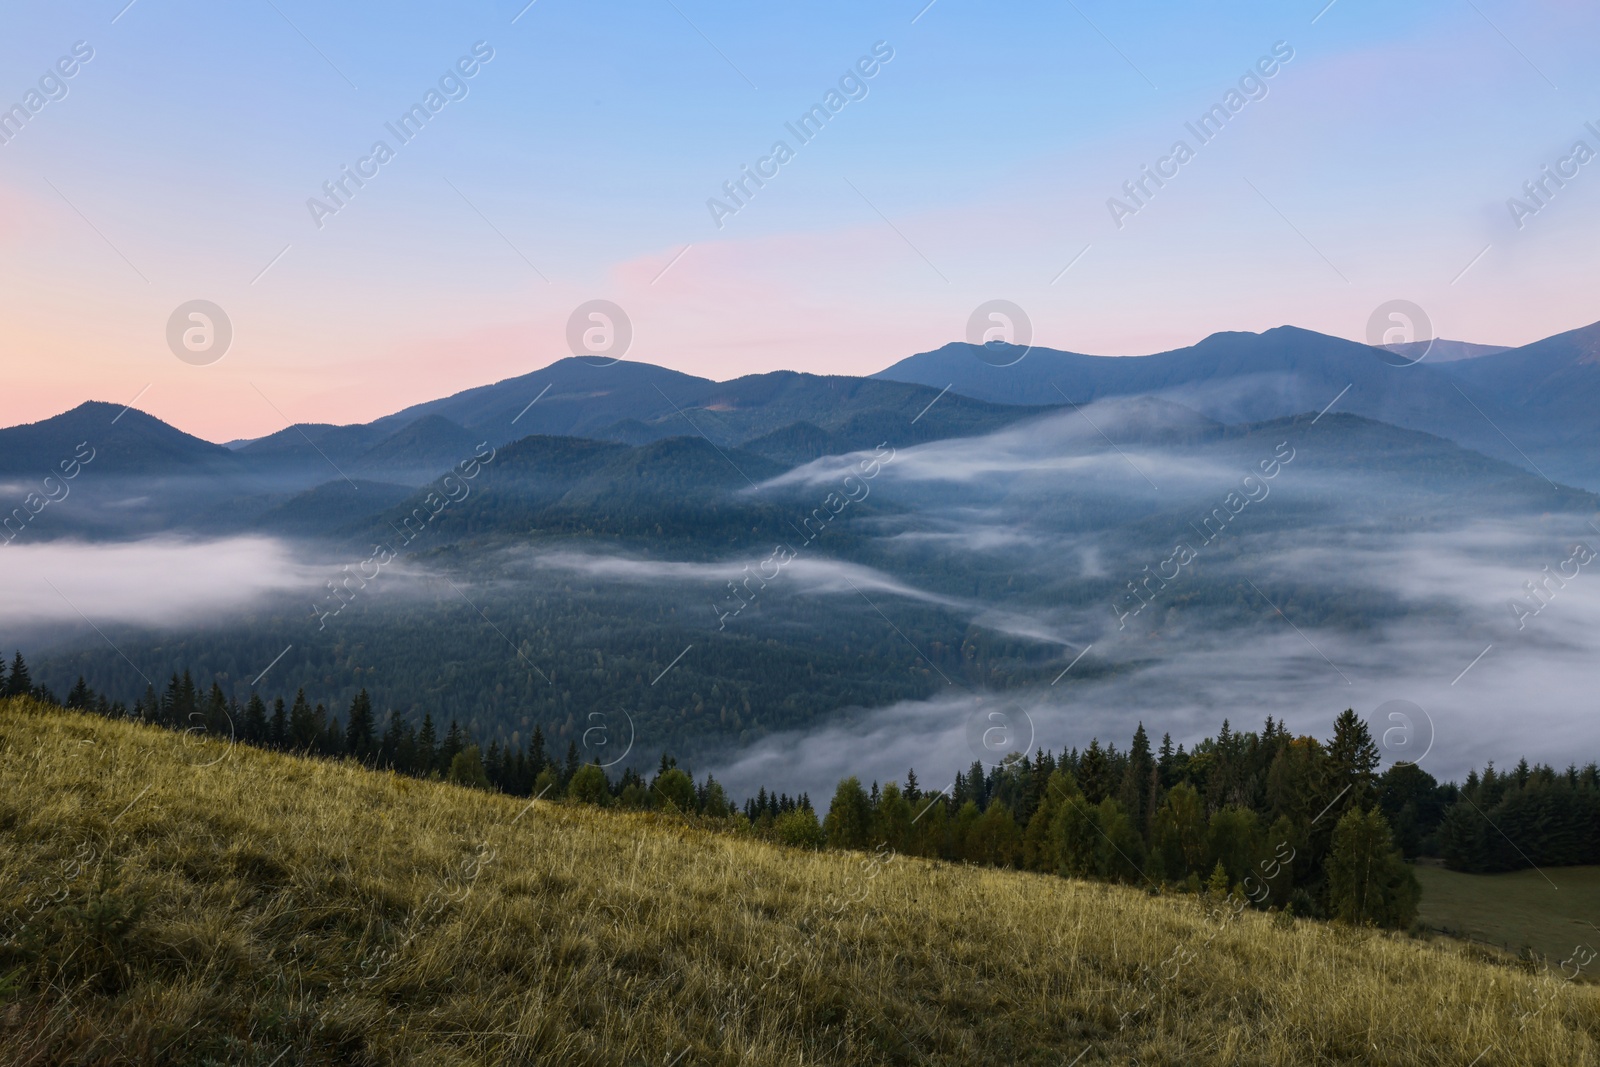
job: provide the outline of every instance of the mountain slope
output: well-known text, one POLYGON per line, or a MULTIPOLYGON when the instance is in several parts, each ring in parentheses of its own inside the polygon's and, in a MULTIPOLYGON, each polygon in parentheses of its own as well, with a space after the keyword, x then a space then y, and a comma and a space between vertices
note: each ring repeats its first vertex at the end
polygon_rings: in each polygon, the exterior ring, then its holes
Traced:
POLYGON ((1491 1046, 1508 1062, 1591 1064, 1600 1051, 1596 990, 1488 962, 1487 952, 1246 913, 1231 922, 1209 917, 1190 900, 1056 878, 942 864, 879 852, 867 857, 788 850, 656 815, 624 815, 398 778, 341 764, 286 757, 15 701, 0 704, 0 872, 0 1063, 62 1062, 269 1063, 920 1064, 1121 1062, 1271 1065, 1467 1063, 1491 1046))
POLYGON ((65 413, 37 422, 0 429, 0 475, 18 475, 39 479, 49 474, 60 474, 60 462, 93 454, 86 467, 98 474, 139 475, 153 473, 227 473, 239 469, 234 455, 228 448, 198 439, 136 409, 91 400, 65 413))
POLYGON ((1600 489, 1600 420, 1592 415, 1600 401, 1600 364, 1594 360, 1600 336, 1599 324, 1509 351, 1403 365, 1366 345, 1287 326, 1260 333, 1218 333, 1186 348, 1146 356, 1100 357, 1035 347, 951 345, 904 359, 875 376, 930 385, 951 383, 955 391, 1002 404, 1043 403, 1064 398, 1076 404, 1115 396, 1152 395, 1186 405, 1229 423, 1260 421, 1327 407, 1434 434, 1561 481, 1600 489))

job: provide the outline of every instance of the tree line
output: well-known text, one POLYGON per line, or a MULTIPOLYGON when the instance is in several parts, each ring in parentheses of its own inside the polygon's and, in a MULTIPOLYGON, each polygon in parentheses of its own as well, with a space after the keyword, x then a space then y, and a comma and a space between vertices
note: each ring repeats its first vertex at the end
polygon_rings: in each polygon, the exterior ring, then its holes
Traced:
POLYGON ((1256 905, 1298 915, 1404 927, 1414 919, 1420 891, 1406 860, 1428 854, 1461 871, 1500 871, 1535 865, 1600 863, 1600 776, 1594 763, 1560 772, 1521 761, 1513 772, 1473 771, 1462 786, 1439 782, 1415 764, 1396 764, 1379 774, 1379 754, 1366 724, 1349 708, 1337 717, 1330 740, 1294 735, 1269 716, 1260 732, 1222 729, 1187 749, 1166 735, 1155 749, 1141 722, 1126 750, 1094 740, 1083 750, 1013 753, 992 767, 976 761, 944 788, 929 793, 910 769, 904 781, 864 786, 856 776, 841 780, 823 817, 805 794, 793 797, 763 788, 739 805, 710 775, 699 781, 665 754, 652 777, 627 767, 614 777, 569 742, 563 759, 550 752, 538 726, 525 746, 473 740, 452 720, 441 739, 430 714, 417 726, 393 713, 380 725, 364 689, 353 698, 342 719, 300 692, 268 703, 254 691, 242 706, 215 683, 203 693, 188 672, 173 675, 160 694, 151 685, 131 709, 92 691, 81 677, 64 702, 35 685, 19 652, 8 672, 0 668, 0 694, 26 695, 115 718, 124 717, 282 751, 359 761, 368 766, 512 794, 639 810, 670 811, 719 823, 794 847, 848 849, 890 848, 903 854, 1196 892, 1231 893, 1256 905))

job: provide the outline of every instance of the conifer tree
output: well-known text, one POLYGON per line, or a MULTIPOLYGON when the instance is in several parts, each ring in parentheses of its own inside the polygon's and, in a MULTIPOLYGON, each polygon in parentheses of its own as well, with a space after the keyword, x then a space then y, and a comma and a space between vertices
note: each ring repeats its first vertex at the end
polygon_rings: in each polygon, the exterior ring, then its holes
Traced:
POLYGON ((1150 774, 1154 764, 1147 734, 1141 721, 1137 727, 1128 756, 1127 764, 1116 794, 1121 810, 1143 837, 1147 831, 1149 812, 1145 805, 1148 797, 1150 774))
POLYGON ((242 731, 244 739, 251 744, 262 745, 270 742, 270 729, 267 722, 265 706, 258 693, 252 692, 246 706, 242 731))
POLYGON ((452 719, 444 741, 440 748, 438 759, 438 765, 442 773, 447 771, 454 758, 465 746, 463 734, 457 721, 452 719))
POLYGON ((370 761, 373 754, 374 738, 374 723, 371 702, 366 690, 362 688, 352 700, 347 719, 344 748, 347 754, 358 760, 370 761))
POLYGON ((539 726, 535 725, 532 735, 528 744, 528 772, 531 780, 537 779, 538 775, 545 769, 549 761, 542 730, 539 726))
POLYGON ((401 716, 391 713, 385 730, 377 750, 376 762, 378 766, 392 768, 404 766, 399 761, 403 737, 401 716))
POLYGON ((1106 751, 1100 745, 1097 739, 1092 739, 1090 745, 1081 756, 1077 773, 1075 777, 1078 786, 1089 803, 1095 806, 1109 794, 1114 784, 1111 780, 1106 751))
POLYGON ((5 695, 11 697, 31 695, 33 687, 31 676, 20 651, 16 651, 6 682, 5 695))
POLYGON ((269 734, 270 743, 273 748, 281 750, 288 748, 290 741, 290 732, 283 697, 275 698, 273 714, 271 720, 269 734))
POLYGON ((425 777, 436 767, 438 754, 436 748, 436 734, 430 711, 425 713, 423 723, 417 736, 412 766, 410 773, 425 777))
POLYGON ((1370 804, 1380 756, 1366 723, 1351 709, 1345 709, 1336 719, 1334 736, 1327 749, 1331 779, 1330 786, 1334 795, 1342 794, 1335 811, 1346 811, 1370 804))
MULTIPOLYGON (((581 763, 579 753, 575 741, 569 741, 569 745, 562 774, 562 780, 563 787, 572 780, 581 763)), ((663 755, 663 768, 668 766, 666 759, 663 755)))
MULTIPOLYGON (((214 682, 209 692, 203 714, 204 728, 208 735, 221 740, 229 740, 233 735, 228 699, 219 683, 214 682)), ((201 720, 196 718, 193 723, 198 726, 201 720)))
POLYGON ((87 686, 84 676, 80 675, 67 697, 66 706, 71 709, 81 710, 89 708, 93 699, 93 695, 87 686))
POLYGON ((317 747, 320 732, 315 714, 308 702, 303 688, 298 690, 289 714, 287 744, 290 749, 297 752, 311 752, 317 747))

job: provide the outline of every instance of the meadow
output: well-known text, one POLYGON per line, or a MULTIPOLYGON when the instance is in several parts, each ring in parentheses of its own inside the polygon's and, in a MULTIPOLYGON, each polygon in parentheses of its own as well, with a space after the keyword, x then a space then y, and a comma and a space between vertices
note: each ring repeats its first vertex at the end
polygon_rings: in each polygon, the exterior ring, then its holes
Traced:
POLYGON ((0 1064, 656 1064, 1378 1064, 1600 1064, 1600 988, 1560 980, 1499 952, 1449 939, 1424 939, 1227 907, 1120 886, 871 852, 807 852, 760 842, 731 828, 667 815, 525 799, 237 746, 15 699, 0 703, 0 1064))
MULTIPOLYGON (((1435 864, 1418 864, 1415 870, 1423 889, 1419 920, 1429 928, 1516 952, 1527 948, 1546 957, 1553 969, 1566 959, 1575 960, 1568 972, 1592 953, 1600 951, 1600 866, 1561 867, 1494 874, 1474 874, 1452 871, 1435 864)), ((1583 966, 1580 979, 1594 981, 1600 972, 1600 954, 1583 966)))

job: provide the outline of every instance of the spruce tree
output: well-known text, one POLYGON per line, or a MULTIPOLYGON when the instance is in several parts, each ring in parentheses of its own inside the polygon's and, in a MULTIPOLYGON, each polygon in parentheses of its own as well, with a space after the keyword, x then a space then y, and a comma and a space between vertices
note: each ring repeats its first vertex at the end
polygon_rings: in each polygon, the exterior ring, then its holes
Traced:
POLYGON ((242 729, 243 739, 252 745, 262 745, 270 741, 270 728, 267 722, 265 706, 258 693, 252 692, 246 706, 242 729))
POLYGON ((308 702, 303 688, 298 690, 289 714, 288 725, 288 747, 297 752, 307 753, 313 751, 317 745, 320 732, 315 714, 308 702))
MULTIPOLYGON (((205 730, 210 736, 224 740, 232 738, 233 734, 228 698, 218 683, 214 682, 208 695, 203 717, 205 730)), ((195 719, 195 725, 199 725, 200 719, 195 719)))
POLYGON ((1369 805, 1372 797, 1380 754, 1366 723, 1351 709, 1345 709, 1336 719, 1334 736, 1327 749, 1331 777, 1329 802, 1341 794, 1336 810, 1342 812, 1369 805))
POLYGON ((374 734, 374 724, 370 698, 363 687, 353 699, 348 714, 345 735, 345 751, 353 758, 369 762, 373 754, 374 734))
POLYGON ((403 739, 400 715, 391 714, 382 738, 378 745, 376 761, 379 767, 397 768, 403 739))
POLYGON ((436 767, 437 759, 435 728, 430 713, 425 713, 423 723, 417 736, 411 773, 425 777, 436 767))
POLYGON ((1114 783, 1110 780, 1110 771, 1106 752, 1095 738, 1079 759, 1079 768, 1075 778, 1085 797, 1091 805, 1096 805, 1110 793, 1114 783))
POLYGON ((31 676, 20 651, 16 651, 6 683, 5 695, 9 697, 24 696, 30 695, 32 688, 31 676))
POLYGON ((1143 837, 1147 834, 1149 812, 1147 807, 1150 773, 1155 766, 1146 732, 1141 721, 1134 735, 1125 770, 1116 794, 1121 810, 1143 837))
POLYGON ((269 731, 269 742, 272 747, 280 750, 288 748, 290 736, 284 701, 281 696, 275 699, 274 708, 269 731))
POLYGON ((438 760, 438 767, 442 773, 447 773, 456 755, 460 753, 465 747, 465 740, 460 727, 456 720, 452 719, 444 741, 440 749, 438 760))
POLYGON ((66 704, 68 708, 79 710, 87 709, 93 701, 93 695, 87 686, 84 676, 80 675, 68 695, 66 704))
POLYGON ((528 745, 528 773, 530 777, 530 782, 537 779, 538 775, 548 766, 549 758, 545 746, 542 729, 536 724, 528 745))
MULTIPOLYGON (((575 742, 569 740, 569 747, 567 752, 561 780, 561 788, 565 789, 575 775, 581 764, 579 753, 575 742)), ((669 770, 675 765, 675 761, 669 764, 667 757, 663 755, 663 767, 669 770)))

